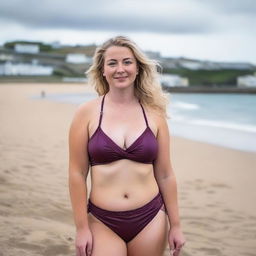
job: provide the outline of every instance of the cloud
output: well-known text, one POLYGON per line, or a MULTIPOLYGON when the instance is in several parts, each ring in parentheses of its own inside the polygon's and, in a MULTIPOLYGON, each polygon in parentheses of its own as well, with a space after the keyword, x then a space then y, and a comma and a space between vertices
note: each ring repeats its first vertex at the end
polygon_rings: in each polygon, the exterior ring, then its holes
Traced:
POLYGON ((128 31, 141 31, 184 34, 188 33, 214 33, 223 27, 220 21, 229 13, 241 13, 242 11, 246 14, 252 12, 252 9, 249 0, 239 1, 225 1, 217 0, 213 1, 191 0, 181 0, 177 1, 161 0, 156 1, 150 0, 98 0, 92 1, 78 0, 74 1, 52 0, 37 1, 31 0, 9 0, 0 2, 0 17, 11 22, 15 22, 26 27, 35 28, 66 29, 85 30, 128 31), (230 2, 235 4, 230 6, 230 2))
POLYGON ((113 35, 121 34, 130 36, 145 49, 159 51, 166 56, 187 56, 192 58, 250 61, 256 64, 255 46, 256 36, 255 32, 256 16, 256 0, 215 0, 211 1, 203 0, 101 0, 45 0, 41 1, 29 0, 9 0, 0 2, 0 20, 1 34, 0 43, 11 40, 38 40, 50 42, 57 40, 66 44, 75 44, 100 43, 113 35))
MULTIPOLYGON (((256 12, 256 2, 253 0, 232 0, 226 1, 220 0, 216 0, 214 1, 207 1, 207 5, 215 10, 227 15, 231 15, 235 14, 244 15, 249 16, 247 15, 255 16, 256 12)), ((198 2, 202 2, 202 0, 197 0, 198 2)))

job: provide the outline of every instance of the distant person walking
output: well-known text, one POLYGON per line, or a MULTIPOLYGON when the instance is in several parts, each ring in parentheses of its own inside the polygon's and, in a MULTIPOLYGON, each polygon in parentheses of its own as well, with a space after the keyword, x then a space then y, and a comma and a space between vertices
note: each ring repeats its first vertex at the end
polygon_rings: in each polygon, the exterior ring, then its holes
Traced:
POLYGON ((107 40, 101 47, 96 49, 92 65, 88 71, 89 81, 95 88, 99 97, 80 105, 75 114, 69 131, 69 186, 76 231, 76 256, 162 256, 168 242, 172 255, 178 256, 185 241, 180 225, 177 198, 177 190, 176 181, 170 158, 170 137, 166 119, 166 108, 167 100, 156 78, 157 72, 155 63, 147 58, 134 42, 125 37, 120 36, 107 40), (91 190, 88 196, 86 182, 90 170, 91 178, 91 190))
POLYGON ((42 90, 41 93, 41 98, 45 98, 46 95, 44 90, 42 90))

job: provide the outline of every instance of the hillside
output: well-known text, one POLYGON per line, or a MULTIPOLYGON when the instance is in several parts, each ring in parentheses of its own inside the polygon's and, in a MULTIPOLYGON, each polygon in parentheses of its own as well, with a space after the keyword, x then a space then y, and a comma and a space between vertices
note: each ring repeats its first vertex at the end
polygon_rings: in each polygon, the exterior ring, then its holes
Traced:
MULTIPOLYGON (((92 57, 97 46, 95 45, 56 46, 39 42, 14 41, 5 43, 3 47, 0 48, 0 64, 8 61, 14 63, 35 63, 39 65, 43 65, 50 66, 54 68, 53 74, 51 78, 47 77, 37 77, 40 81, 42 80, 53 81, 60 80, 64 77, 85 77, 85 71, 89 68, 90 64, 88 63, 80 63, 78 64, 67 62, 66 59, 67 54, 74 53, 84 54, 89 57, 92 57), (20 53, 14 50, 15 44, 19 44, 33 45, 38 45, 39 49, 39 53, 20 53)), ((163 73, 170 74, 174 74, 188 78, 190 86, 219 87, 236 87, 236 83, 237 77, 252 74, 256 71, 256 67, 249 63, 230 63, 204 62, 197 60, 182 58, 163 58, 159 55, 159 61, 163 68, 163 73)), ((22 76, 16 77, 0 76, 0 82, 17 79, 20 80, 35 79, 35 77, 26 77, 22 76)))
POLYGON ((96 47, 96 45, 90 45, 86 46, 80 46, 68 47, 64 47, 53 49, 50 50, 49 53, 63 54, 74 53, 79 53, 84 54, 88 56, 92 57, 95 51, 96 47))
POLYGON ((40 53, 59 54, 78 53, 85 54, 92 57, 95 51, 96 47, 96 45, 89 45, 83 46, 79 45, 71 46, 65 46, 53 47, 52 45, 40 42, 20 41, 11 41, 13 42, 8 42, 4 44, 3 48, 5 49, 14 50, 15 44, 28 44, 32 45, 36 44, 39 45, 40 53))
POLYGON ((235 86, 236 84, 237 77, 250 74, 253 75, 255 71, 250 69, 246 70, 229 69, 215 70, 191 70, 183 68, 184 69, 165 69, 164 67, 163 71, 164 73, 173 74, 179 75, 183 77, 188 77, 190 86, 196 86, 200 85, 208 87, 217 86, 215 85, 222 86, 235 86))

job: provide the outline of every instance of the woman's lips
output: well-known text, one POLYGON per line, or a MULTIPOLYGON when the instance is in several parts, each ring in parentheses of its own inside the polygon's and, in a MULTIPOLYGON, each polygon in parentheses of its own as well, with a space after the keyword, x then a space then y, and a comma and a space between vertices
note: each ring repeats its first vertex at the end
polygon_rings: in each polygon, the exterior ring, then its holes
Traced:
POLYGON ((128 76, 124 77, 119 77, 113 78, 119 82, 125 82, 128 76))
POLYGON ((114 77, 114 79, 126 79, 128 77, 126 76, 124 77, 114 77))

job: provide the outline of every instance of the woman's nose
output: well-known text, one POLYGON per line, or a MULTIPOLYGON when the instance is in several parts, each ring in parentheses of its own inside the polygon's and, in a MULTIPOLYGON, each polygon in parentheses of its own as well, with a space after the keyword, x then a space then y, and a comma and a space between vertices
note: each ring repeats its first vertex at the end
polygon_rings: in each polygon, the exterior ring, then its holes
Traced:
POLYGON ((124 72, 124 68, 122 64, 118 64, 117 68, 117 72, 124 72))

